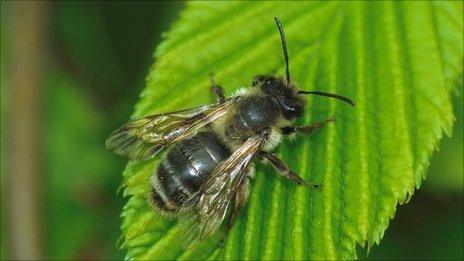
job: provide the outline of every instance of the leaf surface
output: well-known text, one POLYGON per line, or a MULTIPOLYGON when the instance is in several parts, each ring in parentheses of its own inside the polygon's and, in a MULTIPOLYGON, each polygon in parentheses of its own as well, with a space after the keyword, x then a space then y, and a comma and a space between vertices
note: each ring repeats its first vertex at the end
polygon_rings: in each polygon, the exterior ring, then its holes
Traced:
POLYGON ((347 96, 356 101, 355 109, 332 99, 309 96, 305 115, 298 123, 309 123, 335 116, 338 120, 310 137, 299 136, 293 141, 284 141, 278 148, 279 155, 305 179, 324 184, 322 192, 299 187, 276 175, 270 167, 259 165, 247 206, 228 235, 222 248, 218 246, 218 234, 195 248, 185 251, 181 248, 184 237, 176 221, 158 217, 147 203, 148 179, 155 171, 159 158, 146 162, 130 162, 124 173, 124 195, 129 197, 122 214, 123 245, 127 250, 127 259, 356 259, 356 245, 371 247, 375 243, 379 243, 395 213, 397 204, 405 203, 422 183, 431 156, 444 132, 450 134, 454 120, 450 96, 463 71, 463 18, 461 2, 273 2, 190 2, 155 52, 156 62, 149 72, 146 86, 136 107, 133 117, 197 106, 215 101, 209 90, 209 73, 214 72, 216 80, 229 94, 241 86, 249 86, 254 75, 277 72, 282 75, 284 67, 279 37, 273 18, 277 15, 283 23, 287 38, 292 78, 302 89, 328 91, 347 96))

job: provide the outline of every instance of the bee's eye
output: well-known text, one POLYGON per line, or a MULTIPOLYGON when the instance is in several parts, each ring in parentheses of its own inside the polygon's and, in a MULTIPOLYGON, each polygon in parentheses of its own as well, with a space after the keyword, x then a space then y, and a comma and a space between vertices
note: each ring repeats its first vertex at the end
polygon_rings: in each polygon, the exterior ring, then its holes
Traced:
POLYGON ((304 104, 299 100, 290 98, 286 97, 288 98, 283 98, 278 100, 278 101, 281 106, 283 113, 284 117, 287 119, 293 119, 301 116, 303 112, 303 108, 304 104))
POLYGON ((278 83, 275 78, 270 78, 265 81, 265 86, 270 89, 276 89, 278 87, 278 83))

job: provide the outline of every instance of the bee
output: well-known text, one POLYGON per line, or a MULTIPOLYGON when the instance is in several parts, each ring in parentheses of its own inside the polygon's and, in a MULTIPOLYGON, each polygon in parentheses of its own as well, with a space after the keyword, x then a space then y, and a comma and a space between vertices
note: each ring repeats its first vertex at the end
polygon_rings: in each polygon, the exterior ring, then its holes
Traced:
POLYGON ((133 160, 145 161, 152 158, 163 150, 169 148, 150 180, 150 201, 158 212, 173 217, 180 217, 184 214, 193 218, 196 231, 196 240, 203 240, 217 230, 229 216, 229 228, 233 224, 246 202, 250 191, 250 180, 253 176, 253 160, 257 159, 268 163, 281 175, 298 185, 312 187, 318 189, 320 185, 303 180, 271 151, 281 142, 282 137, 298 133, 310 135, 321 128, 332 119, 303 126, 296 126, 292 124, 297 118, 303 115, 305 104, 304 95, 311 94, 335 98, 354 106, 354 102, 348 98, 335 94, 318 91, 307 91, 298 89, 290 80, 289 60, 284 30, 279 18, 274 17, 280 34, 285 63, 286 78, 270 75, 259 75, 254 77, 251 87, 237 90, 231 97, 226 98, 222 87, 216 85, 211 77, 211 89, 217 97, 217 103, 189 109, 153 115, 132 120, 111 133, 106 142, 107 149, 133 160))

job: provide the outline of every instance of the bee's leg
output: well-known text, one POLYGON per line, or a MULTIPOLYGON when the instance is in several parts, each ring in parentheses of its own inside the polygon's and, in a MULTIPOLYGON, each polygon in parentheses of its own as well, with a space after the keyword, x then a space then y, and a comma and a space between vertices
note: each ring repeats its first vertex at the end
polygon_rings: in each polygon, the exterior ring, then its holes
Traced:
POLYGON ((323 127, 329 122, 335 122, 335 117, 331 117, 329 118, 323 122, 316 122, 310 125, 298 126, 286 126, 282 128, 281 127, 282 134, 287 135, 293 134, 296 133, 300 133, 309 135, 312 134, 323 127))
POLYGON ((214 78, 213 74, 210 74, 211 87, 210 87, 212 92, 216 95, 219 103, 223 103, 225 101, 224 90, 221 86, 215 84, 214 79, 214 78))
POLYGON ((249 177, 245 177, 243 181, 243 182, 238 189, 235 197, 234 206, 232 212, 231 218, 228 224, 228 228, 231 229, 236 221, 237 218, 247 201, 249 194, 250 190, 250 186, 249 177))
POLYGON ((247 201, 249 195, 250 187, 250 180, 249 182, 250 177, 248 176, 246 177, 245 177, 242 184, 238 187, 234 200, 234 205, 232 211, 231 216, 225 227, 227 229, 226 230, 222 235, 219 243, 220 247, 224 247, 224 243, 230 229, 232 228, 236 221, 239 214, 243 208, 247 201))
POLYGON ((311 187, 320 190, 322 186, 321 184, 318 184, 310 182, 304 180, 300 177, 292 170, 280 159, 276 156, 270 153, 263 151, 261 151, 259 155, 263 160, 265 160, 271 164, 279 174, 287 178, 296 184, 311 187))

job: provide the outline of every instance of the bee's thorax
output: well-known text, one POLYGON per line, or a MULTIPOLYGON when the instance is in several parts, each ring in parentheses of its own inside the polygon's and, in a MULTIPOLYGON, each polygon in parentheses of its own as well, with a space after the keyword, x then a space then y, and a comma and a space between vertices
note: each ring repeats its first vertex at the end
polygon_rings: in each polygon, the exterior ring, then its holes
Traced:
POLYGON ((225 121, 224 132, 225 139, 228 141, 245 141, 252 136, 260 134, 261 132, 274 126, 278 122, 281 117, 280 109, 278 103, 271 97, 267 95, 252 95, 243 97, 237 101, 234 112, 230 113, 225 121))

